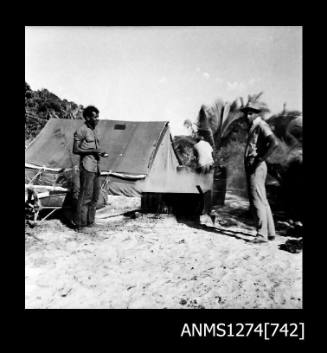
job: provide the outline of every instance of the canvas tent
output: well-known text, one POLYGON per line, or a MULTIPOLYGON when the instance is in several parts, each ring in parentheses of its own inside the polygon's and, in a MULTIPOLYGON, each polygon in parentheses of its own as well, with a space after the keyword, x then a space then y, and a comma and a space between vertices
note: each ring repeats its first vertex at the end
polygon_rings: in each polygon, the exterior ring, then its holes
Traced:
MULTIPOLYGON (((173 148, 168 121, 152 121, 144 122, 109 120, 100 120, 96 128, 100 139, 102 149, 110 154, 108 158, 101 158, 101 174, 103 178, 102 187, 111 195, 139 196, 144 193, 164 193, 199 194, 199 185, 203 193, 212 189, 212 175, 201 175, 187 168, 182 166, 173 148)), ((57 119, 53 118, 49 120, 43 129, 27 148, 25 152, 25 183, 29 183, 66 187, 69 191, 73 184, 72 172, 79 164, 79 156, 72 154, 74 131, 83 124, 84 120, 57 119)))

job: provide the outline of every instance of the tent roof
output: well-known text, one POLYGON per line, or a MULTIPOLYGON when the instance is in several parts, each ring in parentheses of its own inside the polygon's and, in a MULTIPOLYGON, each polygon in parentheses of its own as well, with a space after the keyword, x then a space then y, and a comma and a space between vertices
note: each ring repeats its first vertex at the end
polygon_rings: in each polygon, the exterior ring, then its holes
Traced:
MULTIPOLYGON (((100 120, 96 128, 100 140, 101 148, 109 154, 109 158, 101 158, 101 170, 120 173, 137 174, 148 174, 158 147, 162 138, 168 129, 168 121, 158 121, 143 122, 112 120, 100 120)), ((78 163, 78 157, 72 153, 73 141, 73 135, 77 128, 84 124, 84 120, 54 119, 49 120, 45 126, 36 138, 28 147, 25 152, 25 162, 39 166, 44 166, 50 168, 69 168, 78 163)))

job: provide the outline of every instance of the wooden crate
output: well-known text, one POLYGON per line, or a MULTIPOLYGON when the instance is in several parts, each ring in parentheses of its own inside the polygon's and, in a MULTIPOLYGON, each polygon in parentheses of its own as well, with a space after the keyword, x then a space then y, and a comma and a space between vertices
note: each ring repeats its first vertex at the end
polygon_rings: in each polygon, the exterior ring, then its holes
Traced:
POLYGON ((195 220, 199 218, 202 213, 204 205, 204 199, 203 195, 199 194, 188 194, 166 193, 142 193, 141 200, 141 208, 142 212, 147 213, 160 213, 173 214, 177 216, 177 217, 195 220))

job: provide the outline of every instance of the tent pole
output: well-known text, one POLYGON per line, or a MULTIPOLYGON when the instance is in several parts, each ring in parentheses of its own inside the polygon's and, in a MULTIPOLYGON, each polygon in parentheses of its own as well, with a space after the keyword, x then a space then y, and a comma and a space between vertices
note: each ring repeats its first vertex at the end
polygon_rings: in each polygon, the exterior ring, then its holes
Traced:
POLYGON ((49 216, 55 212, 58 208, 54 208, 51 212, 48 213, 45 217, 41 219, 41 221, 45 221, 49 216))

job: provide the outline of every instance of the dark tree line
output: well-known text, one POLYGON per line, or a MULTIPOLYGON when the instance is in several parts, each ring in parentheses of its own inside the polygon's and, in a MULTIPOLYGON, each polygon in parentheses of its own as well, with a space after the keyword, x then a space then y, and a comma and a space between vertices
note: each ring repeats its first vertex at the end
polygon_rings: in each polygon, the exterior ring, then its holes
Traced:
POLYGON ((69 101, 65 99, 61 99, 51 92, 46 89, 43 89, 35 91, 32 90, 28 83, 25 82, 25 141, 28 141, 34 138, 44 126, 50 118, 69 119, 82 119, 82 114, 83 106, 69 101))

